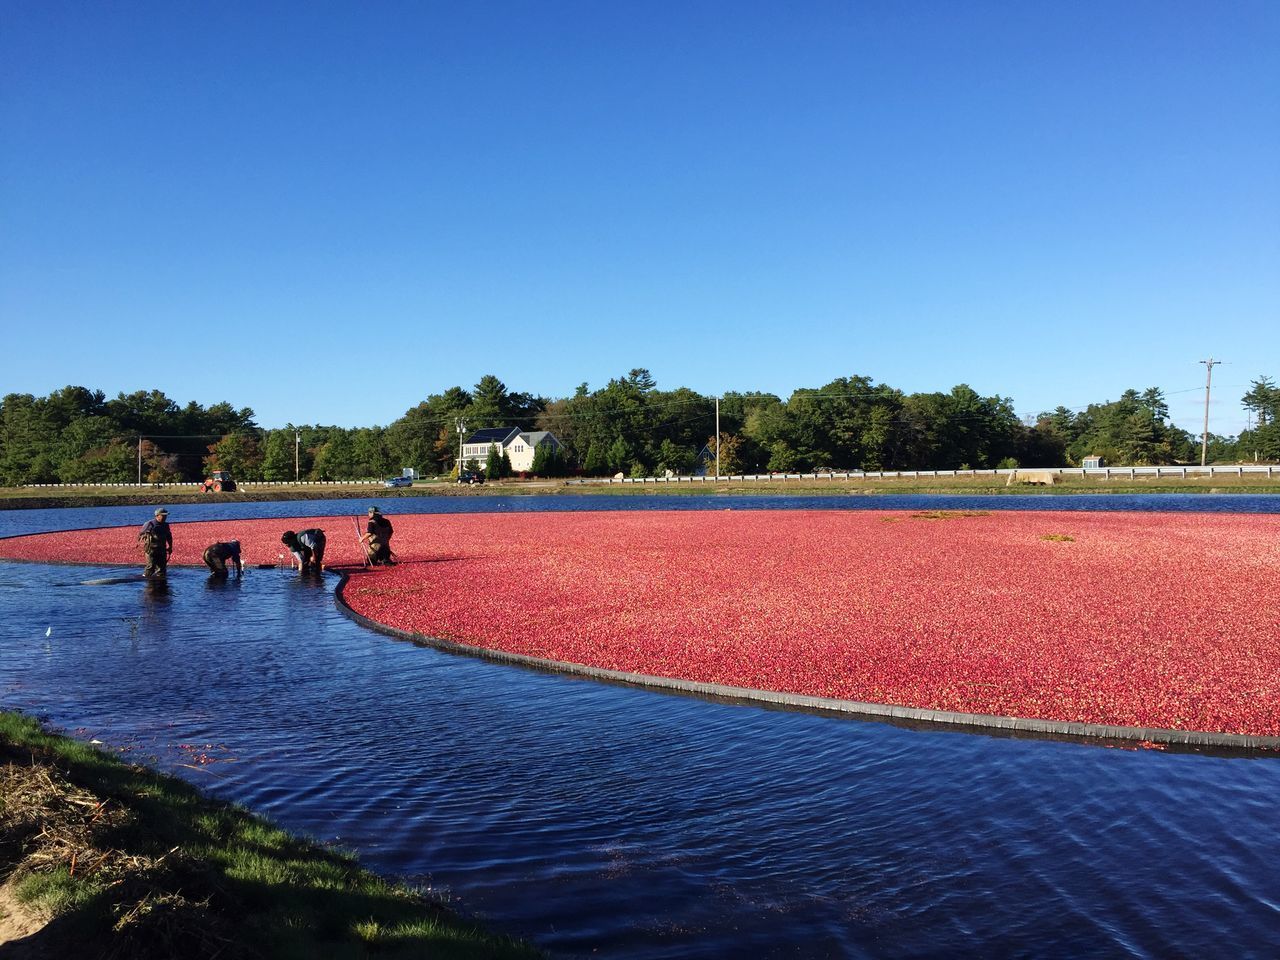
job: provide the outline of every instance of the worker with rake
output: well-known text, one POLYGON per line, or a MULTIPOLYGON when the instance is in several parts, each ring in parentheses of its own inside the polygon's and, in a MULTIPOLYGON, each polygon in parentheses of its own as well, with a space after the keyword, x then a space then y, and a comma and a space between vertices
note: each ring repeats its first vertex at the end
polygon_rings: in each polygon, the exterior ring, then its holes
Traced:
POLYGON ((367 562, 372 566, 385 565, 395 565, 395 556, 389 544, 394 530, 392 525, 375 505, 368 508, 368 518, 365 534, 359 538, 365 550, 367 562))

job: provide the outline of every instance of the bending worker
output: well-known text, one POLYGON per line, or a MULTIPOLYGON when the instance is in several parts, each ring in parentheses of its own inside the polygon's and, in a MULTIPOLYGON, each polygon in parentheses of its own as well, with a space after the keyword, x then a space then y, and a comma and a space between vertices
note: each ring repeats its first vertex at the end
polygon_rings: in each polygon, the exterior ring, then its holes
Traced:
POLYGON ((392 524, 381 513, 378 507, 372 505, 368 510, 368 519, 365 535, 360 538, 365 547, 367 558, 371 565, 393 565, 394 561, 390 543, 393 532, 392 524))
POLYGON ((203 560, 215 576, 224 577, 228 575, 227 564, 229 560, 235 568, 238 576, 242 576, 243 568, 240 552, 240 543, 236 540, 225 542, 219 542, 212 544, 204 551, 203 560))
POLYGON ((167 520, 168 510, 159 507, 154 513, 154 518, 146 522, 141 529, 138 536, 138 543, 147 560, 144 570, 144 578, 164 578, 167 574, 167 563, 173 549, 172 535, 167 520))
POLYGON ((323 530, 313 528, 297 532, 287 531, 281 536, 281 541, 298 562, 300 572, 306 573, 310 569, 317 573, 323 573, 323 559, 325 551, 326 539, 323 530))

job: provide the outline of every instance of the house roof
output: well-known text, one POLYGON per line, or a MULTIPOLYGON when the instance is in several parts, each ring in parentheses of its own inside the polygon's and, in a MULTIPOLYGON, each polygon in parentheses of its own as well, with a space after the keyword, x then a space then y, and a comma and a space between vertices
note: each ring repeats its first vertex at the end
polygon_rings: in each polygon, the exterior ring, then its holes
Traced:
POLYGON ((503 447, 513 436, 521 433, 516 427, 502 427, 500 428, 489 428, 477 430, 464 441, 465 444, 495 443, 503 447))
POLYGON ((559 442, 550 431, 531 431, 522 433, 521 436, 529 446, 536 447, 549 438, 558 445, 559 442))

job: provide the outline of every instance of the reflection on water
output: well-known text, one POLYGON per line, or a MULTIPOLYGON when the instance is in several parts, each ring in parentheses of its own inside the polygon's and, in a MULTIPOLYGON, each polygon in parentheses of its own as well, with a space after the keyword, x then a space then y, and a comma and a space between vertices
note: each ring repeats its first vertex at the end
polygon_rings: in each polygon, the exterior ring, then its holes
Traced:
POLYGON ((362 630, 334 608, 333 583, 279 569, 253 570, 214 585, 201 569, 173 569, 167 586, 129 582, 85 587, 80 580, 110 577, 119 570, 0 563, 0 700, 190 779, 213 793, 269 814, 288 827, 353 848, 375 869, 414 878, 494 925, 568 956, 681 957, 1150 956, 1274 956, 1280 953, 1280 844, 1274 802, 1280 791, 1280 763, 897 728, 875 723, 729 705, 521 670, 414 646, 362 630))

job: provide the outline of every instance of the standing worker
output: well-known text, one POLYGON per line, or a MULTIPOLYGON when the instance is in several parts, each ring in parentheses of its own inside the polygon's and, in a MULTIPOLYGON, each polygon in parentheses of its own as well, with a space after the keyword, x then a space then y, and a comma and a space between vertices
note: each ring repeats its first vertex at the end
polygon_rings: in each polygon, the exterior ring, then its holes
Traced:
POLYGON ((144 524, 138 536, 138 543, 147 560, 143 576, 147 578, 165 578, 167 574, 167 563, 173 549, 172 535, 167 520, 168 511, 163 508, 157 508, 154 513, 154 518, 144 524))
POLYGON ((393 532, 392 524, 381 513, 378 507, 372 505, 368 510, 368 520, 365 534, 360 541, 364 543, 368 560, 371 565, 394 565, 393 553, 390 546, 390 542, 393 532))
POLYGON ((203 559, 215 577, 224 577, 228 575, 227 564, 229 560, 235 568, 238 577, 242 576, 243 568, 239 541, 234 540, 226 542, 216 542, 205 549, 203 559))
POLYGON ((299 565, 300 572, 305 573, 310 569, 317 573, 323 573, 323 559, 327 540, 322 529, 311 528, 297 532, 287 531, 281 536, 281 541, 297 561, 299 565))

